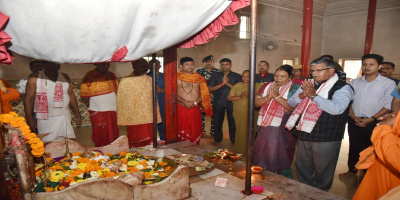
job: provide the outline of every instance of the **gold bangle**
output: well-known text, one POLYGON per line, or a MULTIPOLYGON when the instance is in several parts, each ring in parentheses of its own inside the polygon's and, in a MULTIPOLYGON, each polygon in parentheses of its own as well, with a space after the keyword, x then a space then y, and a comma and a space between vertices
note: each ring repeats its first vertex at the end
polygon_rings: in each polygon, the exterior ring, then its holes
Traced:
POLYGON ((282 96, 278 96, 274 98, 276 99, 274 100, 276 100, 282 96))

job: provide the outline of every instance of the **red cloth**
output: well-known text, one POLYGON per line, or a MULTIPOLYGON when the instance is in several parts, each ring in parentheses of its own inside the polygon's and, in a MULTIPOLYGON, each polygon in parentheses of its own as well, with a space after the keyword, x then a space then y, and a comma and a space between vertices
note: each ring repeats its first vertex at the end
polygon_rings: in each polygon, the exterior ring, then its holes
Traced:
POLYGON ((95 144, 96 147, 100 147, 105 146, 109 144, 119 137, 119 128, 117 124, 117 115, 116 111, 103 111, 105 112, 91 111, 89 109, 91 123, 92 125, 92 139, 95 144))
POLYGON ((239 21, 236 14, 235 15, 235 11, 241 8, 243 8, 250 5, 250 0, 234 0, 230 5, 221 15, 206 27, 193 36, 182 42, 179 47, 182 48, 191 48, 196 46, 202 44, 209 42, 212 38, 218 37, 219 34, 225 26, 234 25, 238 23, 239 21))
POLYGON ((129 143, 129 147, 139 147, 143 146, 150 145, 153 140, 153 123, 147 123, 149 124, 134 125, 130 125, 126 126, 127 130, 127 134, 129 143))
POLYGON ((186 108, 178 103, 178 141, 189 141, 198 145, 200 143, 200 139, 202 135, 203 130, 202 125, 202 120, 201 115, 200 108, 201 107, 197 106, 191 109, 186 108))
POLYGON ((0 10, 0 63, 6 65, 12 65, 12 61, 14 58, 7 50, 5 43, 11 41, 11 37, 3 30, 1 30, 5 28, 5 25, 9 18, 6 14, 5 16, 0 10))
POLYGON ((303 82, 303 80, 301 79, 297 78, 293 80, 292 79, 293 84, 299 84, 301 86, 303 82))
POLYGON ((260 73, 260 75, 261 79, 262 79, 266 78, 264 77, 269 73, 267 72, 263 73, 260 73))

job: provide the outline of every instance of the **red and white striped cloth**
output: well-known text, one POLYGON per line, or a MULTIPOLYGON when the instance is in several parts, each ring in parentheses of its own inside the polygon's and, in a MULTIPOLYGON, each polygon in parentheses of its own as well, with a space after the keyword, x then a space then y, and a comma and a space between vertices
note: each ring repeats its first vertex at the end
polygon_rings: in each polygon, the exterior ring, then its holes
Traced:
MULTIPOLYGON (((49 113, 48 102, 47 93, 45 88, 46 82, 45 73, 43 69, 39 74, 40 84, 39 92, 36 92, 36 115, 37 119, 48 119, 49 117, 49 113)), ((54 100, 53 106, 58 108, 62 108, 63 106, 63 86, 61 81, 63 78, 62 72, 61 74, 59 71, 55 87, 54 100)))
MULTIPOLYGON (((290 131, 294 127, 299 117, 300 117, 300 121, 296 128, 298 130, 310 133, 313 129, 315 125, 323 111, 319 109, 317 104, 313 101, 310 98, 306 97, 298 104, 287 122, 286 126, 290 131)), ((333 76, 320 86, 316 92, 319 96, 323 98, 328 99, 328 94, 334 84, 338 81, 338 77, 336 73, 333 76)))
MULTIPOLYGON (((260 109, 257 125, 259 125, 263 127, 270 126, 279 127, 281 123, 284 113, 286 109, 281 105, 274 99, 272 99, 260 109)), ((288 83, 280 87, 279 91, 279 95, 283 98, 287 99, 289 92, 290 88, 292 85, 292 81, 289 81, 288 83)), ((276 83, 274 82, 265 87, 263 94, 263 97, 267 96, 269 92, 270 87, 276 83)))

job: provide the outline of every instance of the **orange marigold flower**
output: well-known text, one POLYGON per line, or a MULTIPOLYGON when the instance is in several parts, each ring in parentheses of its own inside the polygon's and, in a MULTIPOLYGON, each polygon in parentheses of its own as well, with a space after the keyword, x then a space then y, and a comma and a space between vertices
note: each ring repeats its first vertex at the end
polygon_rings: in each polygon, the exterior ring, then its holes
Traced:
POLYGON ((114 171, 112 171, 106 175, 108 176, 106 177, 112 177, 116 175, 114 171))
POLYGON ((53 192, 54 190, 55 189, 51 187, 50 187, 43 188, 47 191, 45 192, 53 192))
POLYGON ((34 137, 36 138, 32 138, 31 140, 29 140, 30 145, 31 144, 37 143, 41 141, 40 138, 34 137))
POLYGON ((127 159, 125 158, 121 158, 121 161, 124 163, 122 164, 127 164, 127 159))
POLYGON ((125 155, 126 157, 127 152, 123 151, 119 154, 124 157, 125 155))
POLYGON ((143 160, 138 164, 143 165, 147 163, 147 161, 145 160, 143 160))
POLYGON ((144 177, 144 179, 146 179, 150 178, 151 174, 149 172, 145 172, 144 177))
POLYGON ((81 153, 79 152, 76 152, 72 153, 72 156, 81 156, 81 153))
POLYGON ((169 164, 166 162, 162 162, 164 161, 158 163, 162 166, 165 166, 169 164))
POLYGON ((113 155, 110 153, 106 153, 106 155, 111 156, 113 155))
POLYGON ((42 171, 43 170, 39 170, 35 172, 36 177, 40 177, 40 175, 42 171))
POLYGON ((25 138, 28 140, 33 139, 31 138, 36 138, 36 134, 34 133, 30 133, 26 135, 25 134, 25 138))

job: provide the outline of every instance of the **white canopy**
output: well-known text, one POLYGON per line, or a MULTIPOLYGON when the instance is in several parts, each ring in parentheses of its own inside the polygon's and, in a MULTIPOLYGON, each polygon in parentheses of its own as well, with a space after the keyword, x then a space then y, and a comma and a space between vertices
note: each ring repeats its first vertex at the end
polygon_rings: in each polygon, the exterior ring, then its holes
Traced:
POLYGON ((12 39, 9 49, 23 56, 63 63, 88 63, 110 61, 130 61, 172 46, 181 42, 200 31, 212 22, 228 8, 232 1, 228 0, 123 0, 116 1, 105 0, 0 0, 0 11, 9 16, 9 21, 4 30, 12 39))

